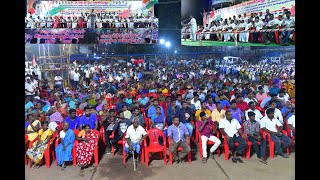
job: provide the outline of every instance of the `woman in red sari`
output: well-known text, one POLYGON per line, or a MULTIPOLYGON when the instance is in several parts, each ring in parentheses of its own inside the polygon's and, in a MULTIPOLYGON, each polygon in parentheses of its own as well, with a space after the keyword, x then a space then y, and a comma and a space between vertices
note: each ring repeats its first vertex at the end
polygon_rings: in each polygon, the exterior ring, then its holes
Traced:
POLYGON ((94 153, 94 150, 97 144, 97 142, 99 138, 99 134, 98 132, 91 129, 89 124, 85 125, 83 130, 81 130, 76 138, 79 142, 78 143, 76 150, 77 162, 81 169, 82 171, 85 167, 86 169, 90 163, 94 153))

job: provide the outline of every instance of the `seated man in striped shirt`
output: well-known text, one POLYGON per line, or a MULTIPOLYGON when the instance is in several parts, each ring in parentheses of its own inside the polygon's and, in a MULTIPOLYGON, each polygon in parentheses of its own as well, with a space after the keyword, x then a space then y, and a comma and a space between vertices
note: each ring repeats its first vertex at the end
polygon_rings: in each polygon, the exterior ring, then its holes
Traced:
POLYGON ((258 121, 256 121, 255 113, 253 111, 249 111, 248 114, 249 119, 245 122, 244 123, 244 131, 247 135, 248 136, 248 140, 252 143, 252 146, 256 153, 259 161, 265 164, 267 164, 267 163, 264 157, 265 156, 266 146, 266 142, 262 137, 261 139, 260 130, 260 126, 258 121), (260 147, 259 149, 258 142, 261 142, 260 147))

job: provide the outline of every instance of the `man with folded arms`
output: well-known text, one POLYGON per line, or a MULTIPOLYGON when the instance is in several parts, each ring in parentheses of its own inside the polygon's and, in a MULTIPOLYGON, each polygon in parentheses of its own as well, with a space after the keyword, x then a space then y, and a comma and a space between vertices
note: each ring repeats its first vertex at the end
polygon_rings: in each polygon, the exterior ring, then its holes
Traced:
POLYGON ((207 141, 209 140, 214 142, 214 144, 210 149, 210 156, 212 159, 214 158, 213 153, 219 146, 221 143, 221 141, 215 136, 217 128, 215 127, 213 130, 212 126, 214 123, 205 112, 201 112, 199 121, 196 122, 197 127, 201 136, 203 155, 202 163, 206 163, 207 159, 207 141))
POLYGON ((172 122, 172 124, 168 129, 168 137, 170 141, 170 150, 173 155, 174 159, 178 164, 181 163, 182 163, 182 159, 189 153, 190 149, 189 145, 187 143, 186 138, 189 138, 189 134, 188 130, 184 124, 180 122, 178 117, 175 117, 172 122), (180 154, 178 157, 177 151, 178 147, 182 147, 183 149, 180 153, 180 154))
POLYGON ((221 120, 220 119, 219 127, 220 131, 225 137, 226 138, 229 149, 232 154, 232 161, 233 163, 237 163, 237 161, 241 163, 243 163, 243 160, 239 157, 236 156, 237 152, 238 154, 242 154, 246 147, 246 136, 243 131, 242 132, 241 126, 237 119, 235 119, 232 117, 232 113, 229 109, 225 114, 226 118, 221 120), (235 142, 239 143, 239 146, 236 148, 235 149, 234 144, 235 142))
POLYGON ((278 155, 279 155, 285 158, 288 158, 288 155, 282 152, 291 144, 291 142, 290 138, 285 135, 281 133, 283 127, 279 120, 274 117, 274 109, 270 108, 266 110, 266 114, 268 114, 263 118, 261 119, 260 124, 260 128, 265 131, 270 133, 270 138, 274 141, 275 145, 275 154, 278 155), (283 141, 283 145, 281 150, 281 148, 281 141, 283 141), (279 131, 277 128, 278 125, 279 131))
POLYGON ((267 163, 264 157, 265 156, 266 146, 266 141, 262 138, 261 137, 260 132, 260 128, 259 121, 258 123, 255 119, 255 113, 251 111, 252 112, 248 112, 248 115, 249 119, 245 122, 244 123, 244 131, 247 135, 248 136, 248 140, 252 143, 252 146, 256 153, 259 161, 265 164, 267 164, 267 163), (260 150, 257 142, 260 142, 260 150))

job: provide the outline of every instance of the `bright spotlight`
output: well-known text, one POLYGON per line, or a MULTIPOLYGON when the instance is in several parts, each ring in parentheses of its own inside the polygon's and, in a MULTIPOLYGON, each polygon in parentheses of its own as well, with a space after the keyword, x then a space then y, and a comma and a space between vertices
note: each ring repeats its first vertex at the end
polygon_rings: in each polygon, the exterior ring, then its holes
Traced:
POLYGON ((94 56, 96 56, 96 53, 94 53, 94 56))
POLYGON ((171 45, 171 43, 170 42, 166 42, 165 45, 166 47, 170 47, 171 45))
POLYGON ((164 39, 160 39, 160 44, 164 44, 165 42, 165 40, 164 39))
POLYGON ((104 55, 104 51, 102 54, 104 55))
POLYGON ((177 50, 175 50, 174 53, 177 53, 177 50))

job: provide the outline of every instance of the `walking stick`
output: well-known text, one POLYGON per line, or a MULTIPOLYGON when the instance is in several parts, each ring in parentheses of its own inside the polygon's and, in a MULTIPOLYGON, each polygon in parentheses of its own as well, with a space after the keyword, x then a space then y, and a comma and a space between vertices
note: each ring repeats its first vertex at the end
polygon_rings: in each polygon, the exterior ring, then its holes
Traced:
POLYGON ((133 151, 132 154, 133 152, 132 156, 133 154, 133 159, 134 171, 136 171, 135 157, 134 155, 135 153, 135 149, 133 147, 133 151))

